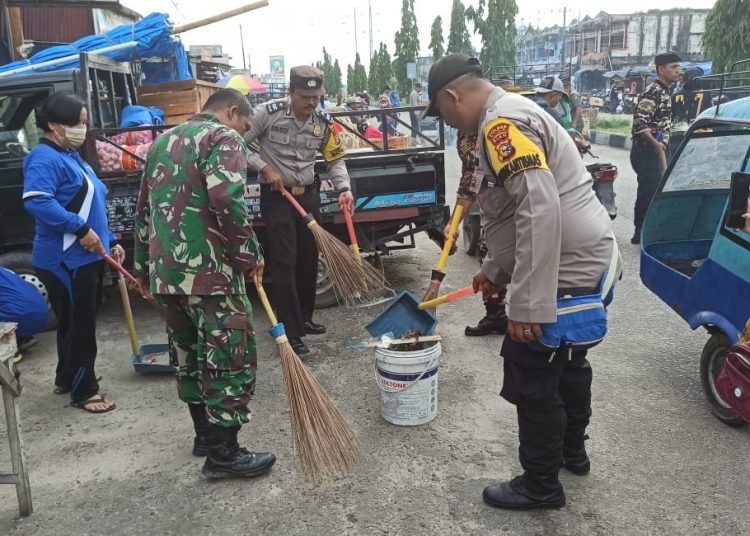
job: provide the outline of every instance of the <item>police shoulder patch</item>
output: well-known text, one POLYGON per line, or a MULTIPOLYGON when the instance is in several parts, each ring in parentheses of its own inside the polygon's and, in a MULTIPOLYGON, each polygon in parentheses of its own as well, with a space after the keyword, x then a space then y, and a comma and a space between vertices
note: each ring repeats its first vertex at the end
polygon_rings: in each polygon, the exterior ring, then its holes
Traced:
POLYGON ((509 120, 504 118, 497 118, 486 125, 483 133, 486 157, 500 184, 504 183, 519 173, 531 169, 549 169, 544 152, 509 120))
POLYGON ((270 102, 265 105, 266 110, 269 114, 284 110, 286 109, 286 101, 276 101, 274 102, 270 102))

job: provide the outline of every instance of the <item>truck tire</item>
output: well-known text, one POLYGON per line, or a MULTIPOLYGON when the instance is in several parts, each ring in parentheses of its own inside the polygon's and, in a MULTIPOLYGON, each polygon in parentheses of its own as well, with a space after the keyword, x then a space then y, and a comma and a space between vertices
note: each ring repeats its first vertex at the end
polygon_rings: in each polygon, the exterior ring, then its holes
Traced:
POLYGON ((724 364, 727 352, 731 345, 727 337, 722 333, 714 333, 709 339, 703 349, 700 366, 701 380, 704 392, 714 415, 720 420, 731 427, 739 427, 745 425, 745 421, 734 412, 721 398, 716 390, 715 381, 724 364))
POLYGON ((322 255, 320 254, 318 266, 318 274, 316 292, 316 300, 315 304, 317 309, 329 308, 338 304, 338 300, 335 291, 332 280, 330 277, 328 265, 326 261, 322 255))
POLYGON ((467 255, 474 256, 477 252, 481 234, 481 223, 479 215, 470 215, 464 219, 462 225, 463 229, 463 243, 467 255))
POLYGON ((44 285, 38 278, 35 273, 32 263, 32 252, 21 250, 19 251, 13 251, 0 255, 0 265, 11 270, 35 287, 44 298, 48 305, 48 319, 44 331, 54 330, 57 324, 55 315, 49 303, 47 291, 44 285))

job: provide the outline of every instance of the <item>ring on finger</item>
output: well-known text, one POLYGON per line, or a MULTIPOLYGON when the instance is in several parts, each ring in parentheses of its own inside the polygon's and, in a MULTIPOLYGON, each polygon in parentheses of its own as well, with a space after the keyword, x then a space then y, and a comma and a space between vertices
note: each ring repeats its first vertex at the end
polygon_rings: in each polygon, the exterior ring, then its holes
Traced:
POLYGON ((526 337, 531 337, 533 334, 531 330, 529 329, 524 329, 523 331, 523 335, 526 337))

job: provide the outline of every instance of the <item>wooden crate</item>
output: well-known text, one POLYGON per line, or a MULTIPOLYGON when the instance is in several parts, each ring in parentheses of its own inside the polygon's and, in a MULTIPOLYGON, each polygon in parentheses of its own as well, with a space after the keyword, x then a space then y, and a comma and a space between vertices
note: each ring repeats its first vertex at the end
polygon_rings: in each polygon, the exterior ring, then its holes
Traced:
POLYGON ((137 91, 138 104, 145 106, 155 106, 165 111, 165 123, 171 125, 181 123, 200 111, 202 107, 211 95, 222 86, 198 80, 182 81, 138 86, 137 91))

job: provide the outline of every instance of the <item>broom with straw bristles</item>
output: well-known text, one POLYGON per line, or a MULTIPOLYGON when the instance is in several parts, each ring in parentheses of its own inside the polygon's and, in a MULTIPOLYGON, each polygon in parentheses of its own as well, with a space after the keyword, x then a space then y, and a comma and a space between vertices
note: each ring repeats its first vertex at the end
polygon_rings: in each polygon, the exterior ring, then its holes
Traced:
POLYGON ((331 400, 324 389, 304 365, 289 343, 282 324, 278 322, 261 283, 256 276, 255 285, 260 299, 272 325, 270 333, 278 345, 289 409, 293 438, 303 472, 307 477, 315 481, 338 476, 344 476, 362 457, 360 444, 353 430, 331 400))
POLYGON ((341 241, 320 226, 315 220, 286 189, 282 189, 281 193, 294 207, 306 223, 313 235, 319 250, 326 260, 337 296, 347 305, 372 302, 378 298, 378 291, 383 288, 385 283, 383 275, 369 263, 360 261, 355 253, 341 241))
MULTIPOLYGON (((455 240, 455 236, 460 222, 462 218, 464 207, 457 203, 452 217, 448 236, 446 238, 442 252, 438 262, 437 269, 432 271, 430 283, 423 297, 423 303, 435 299, 439 294, 439 290, 442 282, 445 276, 444 270, 453 245, 455 240)), ((434 308, 431 312, 435 314, 434 308)))

